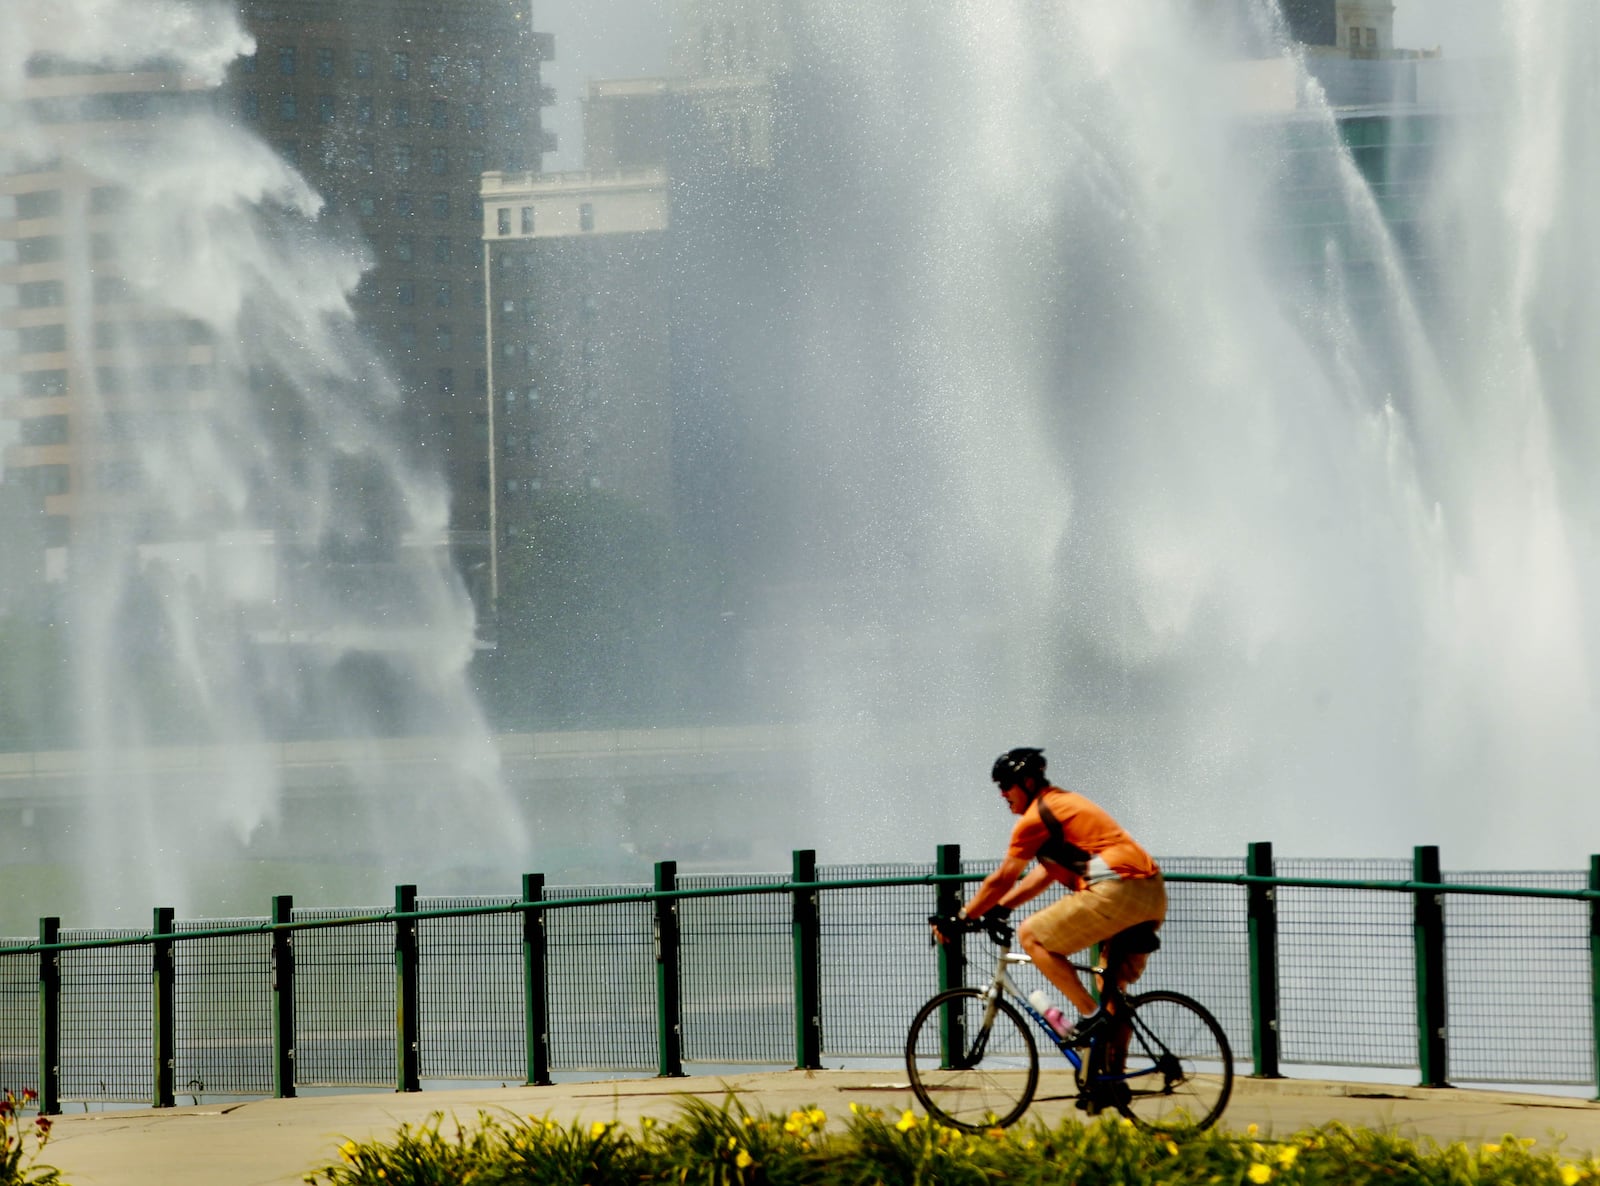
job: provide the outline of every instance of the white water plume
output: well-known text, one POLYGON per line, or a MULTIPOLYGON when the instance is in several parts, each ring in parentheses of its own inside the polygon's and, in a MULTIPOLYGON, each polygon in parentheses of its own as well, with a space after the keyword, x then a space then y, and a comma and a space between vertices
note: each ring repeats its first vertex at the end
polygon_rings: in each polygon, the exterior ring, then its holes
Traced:
POLYGON ((58 561, 78 697, 77 741, 90 756, 86 800, 70 827, 91 879, 85 901, 103 913, 116 903, 197 906, 196 868, 261 860, 264 836, 277 860, 293 859, 307 842, 328 853, 386 855, 367 880, 492 869, 504 880, 521 860, 526 837, 499 781, 498 758, 464 674, 474 638, 473 609, 445 549, 448 497, 440 475, 419 470, 392 429, 397 390, 355 328, 348 300, 366 265, 361 247, 322 224, 320 198, 287 163, 221 113, 213 95, 229 62, 254 46, 227 6, 164 0, 73 0, 0 9, 0 95, 8 127, 0 172, 63 178, 57 218, 74 436, 79 462, 78 527, 58 561), (339 740, 323 761, 343 765, 347 792, 334 807, 302 812, 316 832, 286 841, 283 738, 308 735, 339 740), (438 735, 419 787, 398 787, 370 761, 373 737, 438 735), (70 104, 109 89, 143 93, 155 106, 120 126, 76 117, 70 104), (175 761, 177 742, 200 756, 175 761))
POLYGON ((1479 72, 1484 84, 1429 97, 1457 63, 1416 62, 1423 97, 1388 114, 1427 117, 1437 142, 1424 167, 1391 148, 1392 183, 1370 182, 1344 144, 1316 63, 1284 42, 1274 8, 1256 4, 1237 25, 1258 61, 1214 35, 1216 4, 1064 0, 812 5, 804 69, 833 71, 863 129, 846 165, 895 219, 852 207, 812 305, 818 341, 802 389, 818 410, 802 430, 847 478, 805 487, 822 523, 804 565, 832 564, 842 594, 789 663, 807 672, 799 700, 842 739, 818 772, 833 812, 850 814, 856 856, 993 826, 982 775, 991 753, 1013 744, 1044 744, 1058 779, 1102 798, 1161 851, 1237 852, 1248 839, 1273 839, 1288 853, 1367 854, 1437 841, 1454 863, 1573 865, 1593 846, 1596 778, 1600 485, 1595 479, 1598 288, 1585 275, 1600 238, 1589 197, 1600 174, 1600 30, 1588 0, 1492 4, 1510 57, 1479 72), (865 302, 851 301, 850 266, 873 291, 881 349, 852 350, 865 302), (1239 102, 1251 79, 1285 79, 1273 112, 1239 102), (1321 221, 1305 216, 1308 160, 1317 160, 1321 221), (933 807, 908 826, 904 796, 933 807))

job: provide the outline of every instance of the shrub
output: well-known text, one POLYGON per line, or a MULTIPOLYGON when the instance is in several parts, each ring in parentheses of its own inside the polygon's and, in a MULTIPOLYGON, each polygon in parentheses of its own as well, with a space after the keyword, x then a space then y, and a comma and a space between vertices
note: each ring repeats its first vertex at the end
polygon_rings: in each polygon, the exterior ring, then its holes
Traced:
POLYGON ((52 1121, 41 1114, 28 1123, 23 1114, 24 1108, 36 1099, 35 1092, 28 1090, 19 1095, 8 1089, 0 1100, 0 1186, 61 1186, 59 1170, 39 1164, 38 1156, 48 1142, 52 1121), (32 1155, 27 1151, 31 1139, 33 1146, 32 1155))
POLYGON ((539 1118, 480 1114, 474 1128, 455 1123, 448 1134, 440 1112, 418 1127, 403 1126, 394 1140, 342 1145, 339 1160, 306 1176, 316 1186, 604 1186, 1022 1186, 1600 1186, 1600 1160, 1567 1158, 1513 1137, 1476 1147, 1412 1142, 1391 1133, 1331 1125, 1267 1142, 1250 1129, 1242 1136, 1214 1131, 1176 1140, 1109 1117, 1089 1126, 1071 1120, 1052 1128, 1039 1122, 973 1135, 941 1126, 908 1111, 897 1116, 852 1104, 846 1126, 829 1128, 826 1115, 814 1106, 784 1115, 753 1113, 732 1098, 720 1108, 692 1099, 670 1124, 644 1119, 637 1128, 601 1121, 566 1125, 539 1118))

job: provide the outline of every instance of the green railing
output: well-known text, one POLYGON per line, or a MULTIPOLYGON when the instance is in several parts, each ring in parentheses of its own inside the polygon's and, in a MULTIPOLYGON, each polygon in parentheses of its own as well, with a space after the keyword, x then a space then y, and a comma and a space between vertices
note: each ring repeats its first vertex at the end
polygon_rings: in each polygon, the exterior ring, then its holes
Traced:
MULTIPOLYGON (((301 1086, 385 1086, 415 1092, 427 1078, 551 1082, 556 1070, 606 1066, 682 1076, 686 1062, 821 1066, 825 1056, 895 1058, 907 1018, 927 994, 967 977, 964 947, 927 948, 922 916, 951 909, 988 868, 962 862, 958 846, 942 846, 932 867, 819 868, 813 851, 795 852, 789 878, 679 879, 675 862, 657 864, 654 889, 550 890, 541 874, 525 875, 518 898, 420 903, 414 886, 397 886, 393 910, 297 912, 288 896, 274 898, 269 918, 213 925, 176 922, 169 908, 156 909, 149 933, 64 933, 57 918, 41 919, 38 940, 0 946, 0 1076, 36 1071, 41 1110, 58 1113, 64 1100, 147 1099, 158 1108, 207 1094, 293 1096, 301 1086), (392 1051, 392 1078, 375 1071, 383 1046, 392 1051)), ((1256 1076, 1279 1077, 1284 1063, 1415 1067, 1424 1086, 1449 1083, 1452 1023, 1478 1056, 1461 1081, 1600 1082, 1600 857, 1591 858, 1585 885, 1467 884, 1443 876, 1436 847, 1416 848, 1408 877, 1330 877, 1277 869, 1269 844, 1253 844, 1243 862, 1164 860, 1174 908, 1147 983, 1186 988, 1214 1008, 1256 1076), (1547 1052, 1586 1048, 1585 1066, 1544 1061, 1547 1052), (1458 905, 1447 928, 1447 898, 1480 902, 1486 911, 1458 905), (1451 959, 1468 973, 1446 981, 1451 959)))

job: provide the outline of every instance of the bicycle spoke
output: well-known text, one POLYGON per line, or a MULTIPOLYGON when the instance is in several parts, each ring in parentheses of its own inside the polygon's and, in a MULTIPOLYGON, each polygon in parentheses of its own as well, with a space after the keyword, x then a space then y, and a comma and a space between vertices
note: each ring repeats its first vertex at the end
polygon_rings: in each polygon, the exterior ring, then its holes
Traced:
POLYGON ((1233 1072, 1231 1050, 1219 1025, 1199 1004, 1177 993, 1155 992, 1131 999, 1130 1028, 1124 1031, 1128 1046, 1120 1080, 1114 1079, 1106 1085, 1121 1113, 1143 1126, 1170 1131, 1206 1128, 1219 1117, 1231 1093, 1233 1072))
POLYGON ((923 1007, 912 1024, 907 1043, 907 1069, 914 1094, 936 1120, 969 1131, 1012 1124, 1026 1111, 1037 1085, 1038 1065, 1037 1052, 1025 1021, 1008 1003, 998 1001, 986 1028, 984 1023, 991 1003, 979 989, 969 988, 940 993, 923 1007))

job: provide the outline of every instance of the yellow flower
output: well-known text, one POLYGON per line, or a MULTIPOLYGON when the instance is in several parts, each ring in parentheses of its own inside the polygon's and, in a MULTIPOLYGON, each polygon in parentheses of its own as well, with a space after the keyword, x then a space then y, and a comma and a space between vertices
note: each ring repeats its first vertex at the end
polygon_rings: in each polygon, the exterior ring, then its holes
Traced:
POLYGON ((1270 1166, 1260 1163, 1253 1163, 1247 1172, 1248 1179, 1257 1186, 1261 1186, 1270 1180, 1273 1172, 1270 1166))
POLYGON ((354 1163, 358 1149, 357 1144, 353 1141, 346 1141, 339 1149, 339 1154, 342 1160, 350 1164, 354 1163))
POLYGON ((1489 1155, 1498 1154, 1501 1150, 1501 1146, 1496 1143, 1486 1143, 1481 1146, 1481 1153, 1489 1155))
POLYGON ((910 1110, 906 1110, 894 1127, 899 1131, 906 1132, 917 1127, 918 1122, 914 1113, 910 1110))
POLYGON ((729 1150, 736 1148, 738 1143, 736 1138, 730 1135, 727 1139, 727 1147, 729 1150))
POLYGON ((1577 1167, 1571 1164, 1563 1164, 1560 1168, 1560 1176, 1563 1186, 1574 1186, 1579 1180, 1581 1175, 1577 1167))
POLYGON ((827 1118, 825 1112, 819 1108, 813 1107, 806 1114, 808 1120, 812 1126, 820 1129, 826 1122, 827 1118))
POLYGON ((755 1161, 746 1148, 740 1148, 734 1162, 739 1169, 746 1169, 755 1161))
POLYGON ((654 1127, 655 1123, 654 1117, 646 1116, 641 1118, 640 1124, 642 1129, 647 1130, 654 1127))
POLYGON ((1004 1140, 1006 1136, 1005 1128, 995 1126, 987 1129, 984 1135, 993 1140, 1004 1140))
POLYGON ((1279 1149, 1277 1156, 1277 1160, 1280 1167, 1287 1169, 1295 1163, 1299 1150, 1298 1146, 1286 1145, 1279 1149))
POLYGON ((1171 1156, 1178 1156, 1179 1152, 1179 1149, 1175 1142, 1168 1140, 1165 1147, 1171 1156))
POLYGON ((1252 1123, 1247 1125, 1246 1132, 1247 1136, 1255 1137, 1259 1131, 1258 1124, 1252 1123))
POLYGON ((596 1121, 591 1124, 589 1132, 591 1139, 597 1139, 605 1134, 611 1126, 609 1122, 596 1121))
POLYGON ((861 1112, 861 1107, 855 1102, 853 1101, 849 1103, 849 1110, 852 1115, 859 1115, 861 1112))

